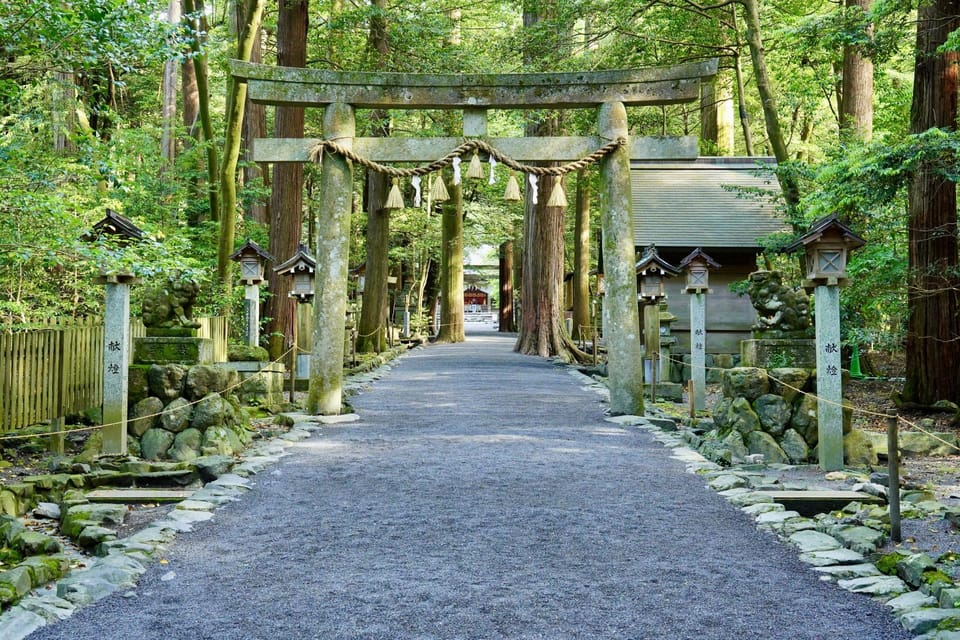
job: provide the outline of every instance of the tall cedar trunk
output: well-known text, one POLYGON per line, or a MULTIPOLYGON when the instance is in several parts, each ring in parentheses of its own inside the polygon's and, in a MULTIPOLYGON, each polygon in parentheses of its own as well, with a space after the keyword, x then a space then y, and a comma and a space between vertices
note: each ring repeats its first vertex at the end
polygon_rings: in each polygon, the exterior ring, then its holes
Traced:
POLYGON ((734 123, 732 93, 727 79, 718 74, 711 80, 701 82, 701 137, 702 153, 706 155, 729 156, 734 155, 734 123))
MULTIPOLYGON (((219 178, 222 208, 220 218, 217 273, 219 282, 223 285, 227 294, 232 284, 230 256, 234 247, 237 217, 237 187, 238 177, 237 168, 241 147, 241 134, 247 90, 247 83, 230 79, 228 83, 229 88, 227 118, 226 124, 222 167, 219 178)), ((243 4, 243 18, 238 25, 237 58, 242 61, 249 61, 254 39, 258 37, 265 0, 246 0, 243 4)))
POLYGON ((54 76, 52 107, 53 146, 55 153, 75 151, 74 138, 76 123, 76 88, 74 74, 70 72, 55 71, 54 76))
MULTIPOLYGON (((197 86, 193 60, 187 57, 181 65, 182 122, 186 132, 182 145, 184 153, 188 151, 198 142, 199 134, 199 93, 197 86)), ((190 177, 191 204, 186 212, 188 226, 196 226, 201 222, 200 207, 195 204, 205 197, 200 185, 196 177, 190 177)), ((197 158, 196 175, 202 171, 201 162, 197 158)))
POLYGON ((384 209, 390 183, 388 176, 368 169, 366 179, 366 193, 365 197, 367 214, 365 284, 356 347, 358 352, 381 352, 387 348, 388 285, 389 269, 390 210, 384 209))
MULTIPOLYGON (((515 351, 530 355, 570 357, 563 325, 563 299, 565 207, 548 207, 548 202, 557 178, 542 175, 538 182, 538 203, 533 205, 529 187, 525 189, 523 260, 521 279, 521 325, 515 351)), ((551 44, 545 42, 524 51, 524 62, 528 67, 554 56, 564 56, 563 29, 557 29, 557 40, 551 44)), ((525 28, 532 28, 539 22, 556 14, 555 0, 535 2, 525 3, 523 18, 525 28)), ((559 116, 554 114, 526 124, 525 136, 547 136, 558 135, 561 129, 559 116)))
MULTIPOLYGON (((932 160, 920 164, 913 174, 909 189, 909 261, 908 302, 909 320, 906 347, 906 380, 903 392, 903 400, 927 405, 940 400, 960 401, 960 377, 956 373, 960 366, 960 319, 958 315, 958 257, 956 185, 938 173, 932 160)), ((960 0, 935 0, 929 4, 921 4, 918 14, 915 75, 911 116, 911 133, 918 134, 935 127, 955 131, 957 122, 958 63, 960 58, 955 52, 940 54, 936 50, 960 24, 960 0)))
POLYGON ((754 152, 748 112, 746 104, 741 58, 741 44, 737 18, 736 4, 732 4, 730 8, 730 16, 734 40, 734 53, 733 60, 736 84, 738 117, 740 122, 747 156, 753 156, 754 152))
MULTIPOLYGON (((840 127, 841 132, 869 142, 872 137, 873 121, 874 67, 871 59, 864 56, 860 47, 846 46, 844 50, 840 114, 840 127)), ((870 10, 871 0, 846 0, 847 11, 858 11, 862 14, 870 10)), ((873 29, 872 25, 867 27, 867 35, 872 38, 873 29)))
MULTIPOLYGON (((384 208, 391 181, 385 174, 368 169, 366 173, 366 202, 367 220, 365 288, 358 331, 357 352, 380 352, 387 348, 387 340, 389 256, 390 211, 384 208)), ((386 0, 373 0, 377 12, 371 16, 368 39, 368 47, 375 69, 382 70, 388 65, 389 48, 388 27, 384 14, 387 8, 386 0)), ((370 134, 376 137, 388 137, 390 133, 390 122, 389 113, 383 110, 375 110, 370 115, 370 134)))
POLYGON ((499 314, 498 331, 513 333, 516 329, 514 319, 513 299, 514 243, 512 239, 500 244, 499 251, 499 314))
MULTIPOLYGON (((786 163, 789 159, 787 147, 780 125, 775 95, 776 91, 766 66, 765 53, 762 37, 758 0, 740 0, 745 12, 746 37, 751 54, 758 92, 761 100, 768 140, 772 151, 778 163, 786 163)), ((778 173, 778 177, 786 204, 792 211, 799 203, 799 189, 795 177, 790 173, 778 173)))
MULTIPOLYGON (((284 261, 296 253, 301 239, 303 195, 303 168, 301 163, 275 163, 273 167, 270 209, 270 251, 277 260, 284 261)), ((281 0, 277 28, 278 66, 304 67, 306 63, 306 48, 309 0, 281 0)), ((294 304, 289 297, 292 285, 291 278, 277 275, 271 271, 268 276, 271 295, 267 300, 265 314, 270 320, 267 332, 270 337, 270 354, 273 359, 279 358, 290 347, 295 319, 294 304)), ((304 108, 277 106, 275 116, 275 138, 302 138, 304 133, 304 108)))
POLYGON ((543 175, 538 182, 538 204, 527 203, 527 235, 524 240, 524 262, 521 287, 523 298, 521 328, 516 347, 517 352, 533 355, 569 357, 563 334, 562 295, 565 216, 565 208, 546 206, 557 178, 543 175))
POLYGON ((590 186, 586 171, 580 170, 577 176, 576 212, 574 235, 573 309, 573 329, 572 338, 576 340, 585 339, 590 335, 589 325, 591 324, 590 311, 589 275, 591 259, 590 252, 591 233, 590 228, 590 186))
MULTIPOLYGON (((253 141, 258 138, 266 137, 266 105, 252 102, 248 96, 246 101, 245 114, 243 125, 243 150, 245 163, 242 172, 242 182, 243 186, 261 188, 267 186, 269 178, 269 165, 265 163, 252 163, 253 141)), ((245 219, 265 225, 269 224, 269 207, 267 201, 257 199, 250 201, 244 213, 245 219)), ((262 62, 262 37, 257 37, 254 41, 251 53, 251 62, 258 63, 262 62)))
MULTIPOLYGON (((209 89, 207 56, 205 48, 198 35, 191 40, 193 68, 197 90, 197 99, 199 123, 205 143, 206 155, 207 193, 210 219, 217 220, 220 212, 218 187, 219 183, 219 163, 212 121, 210 113, 210 94, 209 89)), ((183 0, 184 16, 194 34, 205 34, 209 32, 206 22, 202 0, 198 4, 193 0, 183 0)))
POLYGON ((450 198, 443 206, 441 236, 440 309, 440 327, 437 338, 438 342, 452 343, 465 341, 463 294, 464 289, 463 276, 463 209, 462 184, 453 185, 451 181, 447 186, 450 198))
MULTIPOLYGON (((177 63, 173 58, 164 62, 164 67, 162 83, 163 90, 162 111, 161 115, 162 121, 161 156, 167 164, 172 165, 174 161, 176 149, 177 73, 177 63)), ((181 20, 181 9, 180 0, 170 0, 167 13, 167 21, 172 25, 177 25, 181 20)))

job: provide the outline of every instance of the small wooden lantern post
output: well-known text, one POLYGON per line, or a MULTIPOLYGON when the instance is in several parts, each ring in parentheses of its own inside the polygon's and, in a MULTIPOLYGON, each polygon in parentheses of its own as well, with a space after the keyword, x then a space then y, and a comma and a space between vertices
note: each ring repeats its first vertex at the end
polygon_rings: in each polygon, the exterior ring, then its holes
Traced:
POLYGON ((298 338, 298 316, 296 305, 314 301, 315 287, 314 281, 316 269, 316 261, 307 251, 305 246, 300 244, 296 253, 288 260, 273 269, 279 275, 286 275, 293 278, 293 287, 288 296, 295 299, 292 343, 291 374, 289 395, 291 403, 294 402, 297 374, 297 361, 299 353, 298 338))
POLYGON ((846 265, 848 252, 864 245, 865 241, 840 222, 835 214, 815 222, 808 232, 787 247, 786 252, 802 248, 805 252, 806 276, 804 287, 814 289, 816 314, 817 380, 819 456, 819 467, 825 471, 840 470, 844 463, 843 440, 842 388, 839 288, 847 282, 846 265))
POLYGON ((686 271, 686 281, 685 292, 691 294, 690 303, 690 334, 692 394, 692 403, 695 411, 705 410, 706 360, 706 325, 705 321, 706 295, 711 292, 709 288, 709 270, 720 268, 719 264, 698 247, 681 261, 679 268, 686 271))
POLYGON ((249 346, 259 346, 259 287, 265 280, 264 273, 265 263, 274 261, 273 257, 252 240, 249 239, 229 257, 240 264, 240 279, 245 285, 246 339, 249 346))
MULTIPOLYGON (((130 363, 130 288, 137 280, 132 274, 112 272, 103 268, 95 281, 105 286, 102 417, 102 455, 127 455, 127 443, 128 370, 130 363)), ((143 231, 122 215, 108 209, 105 217, 96 223, 91 230, 82 236, 82 240, 95 241, 105 235, 113 237, 116 242, 122 246, 143 239, 143 231)))
POLYGON ((681 272, 659 256, 655 245, 651 244, 645 251, 640 261, 636 263, 635 268, 638 279, 638 301, 644 305, 643 310, 644 342, 646 350, 646 358, 650 363, 650 383, 655 386, 656 380, 656 362, 660 353, 660 302, 667 297, 664 286, 665 279, 676 276, 681 272))

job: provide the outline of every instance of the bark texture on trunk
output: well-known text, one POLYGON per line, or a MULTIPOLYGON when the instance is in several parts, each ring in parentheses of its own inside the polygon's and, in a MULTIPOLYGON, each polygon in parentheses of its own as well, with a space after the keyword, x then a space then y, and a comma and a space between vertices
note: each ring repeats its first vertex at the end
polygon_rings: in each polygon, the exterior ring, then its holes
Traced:
POLYGON ((510 240, 501 244, 499 248, 499 319, 498 328, 499 332, 506 332, 513 333, 516 329, 514 319, 513 298, 514 242, 510 240))
MULTIPOLYGON (((859 47, 845 46, 844 53, 842 75, 842 99, 840 107, 840 124, 841 132, 866 141, 872 138, 873 121, 874 67, 872 60, 864 55, 859 47)), ((872 0, 846 0, 847 11, 858 10, 863 13, 869 12, 872 0)), ((873 29, 871 25, 867 29, 867 35, 872 37, 873 29)))
MULTIPOLYGON (((252 162, 252 141, 258 138, 266 137, 266 109, 265 105, 252 102, 247 98, 246 103, 242 134, 243 140, 243 149, 245 164, 242 170, 242 184, 249 187, 266 187, 269 183, 269 165, 265 163, 256 164, 252 162)), ((268 200, 252 200, 247 207, 244 215, 246 219, 265 225, 270 224, 268 200)), ((261 37, 256 37, 251 54, 251 62, 260 63, 262 59, 262 48, 261 37)))
MULTIPOLYGON (((906 350, 906 380, 902 396, 905 401, 926 405, 942 400, 960 401, 960 376, 955 374, 960 366, 960 317, 958 313, 958 256, 956 184, 939 175, 932 163, 923 163, 916 169, 909 186, 909 255, 908 300, 909 317, 906 350)), ((911 133, 921 133, 933 127, 955 130, 957 122, 958 62, 960 58, 956 53, 937 54, 937 49, 960 24, 960 0, 936 0, 930 4, 922 4, 918 12, 917 53, 911 121, 911 133)))
MULTIPOLYGON (((285 261, 296 253, 301 240, 303 196, 303 166, 299 163, 274 163, 270 207, 270 252, 279 261, 285 261)), ((282 0, 278 17, 277 36, 279 66, 303 67, 306 63, 306 40, 308 25, 308 0, 282 0)), ((271 295, 267 300, 265 315, 271 319, 267 332, 270 337, 270 356, 276 359, 292 346, 291 342, 295 316, 289 297, 292 286, 292 278, 275 275, 271 269, 268 278, 271 295)), ((277 107, 275 118, 275 137, 301 138, 304 132, 304 109, 297 107, 277 107)), ((319 262, 323 256, 314 256, 319 262)))
POLYGON ((387 346, 388 283, 389 271, 389 235, 390 211, 383 208, 388 192, 390 181, 387 175, 368 170, 366 180, 366 204, 367 214, 365 282, 356 348, 358 352, 382 352, 387 346))
POLYGON ((521 330, 515 350, 521 353, 546 357, 556 356, 569 357, 566 341, 564 340, 562 286, 564 271, 564 246, 565 208, 547 206, 555 181, 559 179, 551 176, 542 176, 538 181, 538 205, 528 202, 527 234, 524 240, 524 263, 521 288, 523 295, 521 330))
POLYGON ((576 202, 576 213, 574 235, 573 309, 573 332, 571 337, 575 340, 586 339, 591 335, 589 276, 591 260, 590 249, 591 236, 590 213, 590 184, 586 172, 582 170, 578 172, 576 202))
POLYGON ((463 210, 462 185, 453 185, 452 181, 446 185, 450 198, 443 206, 442 220, 440 285, 441 289, 440 310, 440 327, 436 341, 447 343, 461 342, 465 341, 463 294, 464 289, 463 270, 463 210))

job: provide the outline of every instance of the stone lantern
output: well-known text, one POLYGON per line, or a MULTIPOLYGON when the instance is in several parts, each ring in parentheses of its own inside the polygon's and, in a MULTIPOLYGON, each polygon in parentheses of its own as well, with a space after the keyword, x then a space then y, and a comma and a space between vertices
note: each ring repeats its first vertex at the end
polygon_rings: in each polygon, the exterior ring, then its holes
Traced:
POLYGON ((840 316, 839 287, 847 282, 846 265, 848 252, 864 245, 865 241, 840 222, 834 214, 815 222, 808 232, 784 249, 789 252, 803 247, 805 254, 806 276, 805 287, 814 289, 816 318, 818 437, 819 463, 822 470, 831 471, 842 469, 844 462, 843 439, 840 316))
POLYGON ((805 252, 805 286, 811 288, 821 285, 844 285, 847 279, 846 266, 849 251, 862 247, 866 242, 836 218, 836 213, 814 223, 808 231, 785 249, 789 253, 802 247, 805 252))
POLYGON ((709 286, 709 270, 720 268, 720 265, 698 247, 682 260, 679 265, 679 269, 686 272, 686 280, 685 291, 692 294, 707 293, 711 293, 709 286))
MULTIPOLYGON (((649 362, 649 366, 645 366, 645 377, 651 385, 651 395, 656 396, 656 371, 659 367, 665 372, 669 366, 669 346, 665 347, 665 353, 661 356, 660 302, 667 297, 664 286, 665 279, 676 276, 680 273, 678 269, 659 256, 655 245, 651 244, 645 251, 640 261, 636 263, 635 268, 638 279, 638 299, 643 305, 643 329, 645 352, 645 357, 649 362), (656 360, 660 360, 660 367, 655 366, 656 360)), ((660 379, 667 379, 662 374, 660 379)))
POLYGON ((240 279, 245 285, 246 336, 248 345, 252 347, 259 345, 259 285, 265 281, 264 270, 265 264, 275 259, 252 240, 247 239, 246 243, 234 252, 229 258, 240 264, 240 279))
POLYGON ((314 276, 316 269, 316 261, 307 251, 305 247, 301 244, 295 254, 284 263, 273 269, 279 275, 286 275, 293 278, 293 287, 288 296, 297 299, 298 303, 312 302, 314 295, 314 276))
POLYGON ((706 409, 706 324, 705 320, 706 294, 710 293, 709 284, 709 270, 720 268, 719 264, 698 247, 682 260, 679 267, 686 271, 686 282, 685 291, 691 295, 690 304, 690 349, 691 359, 690 366, 692 387, 691 402, 694 411, 706 409))
MULTIPOLYGON (((279 275, 285 275, 293 278, 293 285, 289 297, 296 299, 298 309, 300 304, 307 303, 314 301, 315 290, 314 281, 316 269, 316 261, 307 251, 306 247, 300 244, 296 253, 288 260, 273 269, 279 275)), ((307 369, 309 365, 302 367, 297 366, 300 354, 297 334, 299 321, 298 314, 295 310, 293 326, 290 385, 290 401, 294 402, 294 393, 299 369, 307 369)))
POLYGON ((260 285, 265 279, 264 271, 266 262, 273 262, 274 258, 254 241, 247 239, 245 243, 231 255, 230 259, 240 264, 240 280, 246 285, 260 285))
POLYGON ((125 245, 133 241, 143 240, 144 232, 127 218, 109 208, 104 217, 95 223, 90 230, 82 235, 81 239, 88 242, 96 240, 105 235, 115 238, 119 244, 125 245))
POLYGON ((655 245, 650 245, 644 252, 643 258, 635 265, 636 272, 639 279, 638 288, 638 297, 642 302, 655 303, 666 297, 664 286, 664 279, 680 274, 679 270, 659 256, 655 245))

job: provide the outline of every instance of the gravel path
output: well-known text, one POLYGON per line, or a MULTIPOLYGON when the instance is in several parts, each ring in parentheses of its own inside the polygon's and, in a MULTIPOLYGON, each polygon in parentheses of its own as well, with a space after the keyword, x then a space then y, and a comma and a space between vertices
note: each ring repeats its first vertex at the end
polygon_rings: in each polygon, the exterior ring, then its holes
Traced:
POLYGON ((177 538, 162 565, 154 565, 142 579, 134 596, 106 598, 62 623, 39 630, 30 638, 187 639, 533 639, 594 639, 879 640, 908 638, 883 606, 820 581, 815 573, 797 560, 795 551, 756 529, 751 519, 708 489, 646 433, 604 422, 598 396, 581 388, 565 370, 541 359, 512 354, 512 339, 493 334, 473 336, 466 344, 421 348, 405 356, 390 373, 352 401, 362 421, 326 428, 290 449, 294 453, 255 478, 255 488, 240 501, 217 510, 214 519, 177 538))

